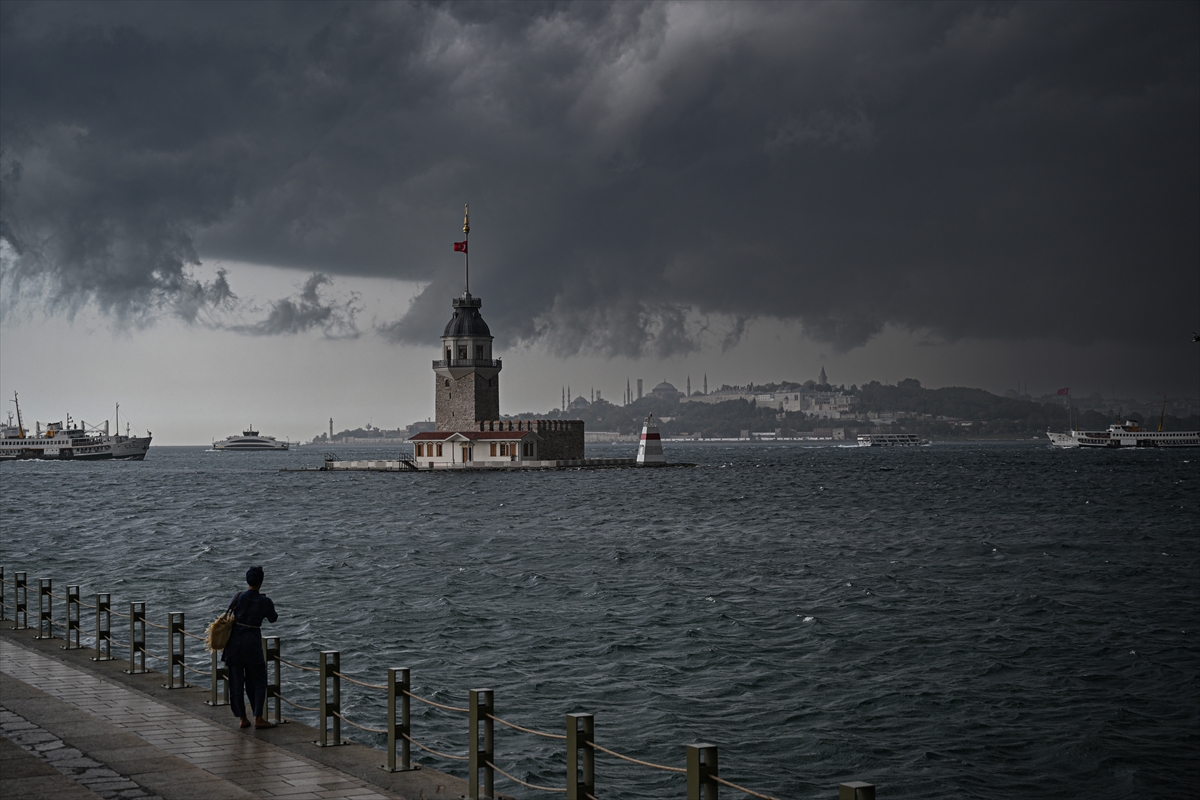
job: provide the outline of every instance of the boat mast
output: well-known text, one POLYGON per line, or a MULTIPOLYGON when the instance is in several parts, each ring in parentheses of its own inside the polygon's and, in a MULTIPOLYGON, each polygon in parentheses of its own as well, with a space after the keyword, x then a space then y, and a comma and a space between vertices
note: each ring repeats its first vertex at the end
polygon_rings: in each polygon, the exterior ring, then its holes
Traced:
POLYGON ((22 439, 25 438, 25 433, 23 427, 23 423, 19 405, 17 392, 14 390, 14 403, 16 407, 16 411, 18 424, 18 438, 22 439))
POLYGON ((1158 432, 1162 432, 1165 419, 1165 415, 1166 395, 1164 394, 1162 409, 1160 416, 1160 423, 1158 428, 1158 432))

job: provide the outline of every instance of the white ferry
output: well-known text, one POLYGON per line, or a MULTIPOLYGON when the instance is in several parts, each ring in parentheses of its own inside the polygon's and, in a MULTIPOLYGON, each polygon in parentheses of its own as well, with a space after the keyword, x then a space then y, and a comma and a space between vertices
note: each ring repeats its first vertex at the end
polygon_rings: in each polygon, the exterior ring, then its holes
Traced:
POLYGON ((241 436, 230 436, 223 440, 212 442, 212 448, 216 450, 245 451, 287 451, 291 443, 286 441, 281 442, 272 436, 264 436, 251 428, 244 431, 241 436))
POLYGON ((1141 427, 1135 422, 1131 420, 1123 424, 1111 424, 1106 431, 1091 431, 1073 430, 1067 433, 1046 432, 1053 446, 1066 448, 1099 447, 1110 448, 1200 447, 1200 431, 1188 431, 1176 432, 1152 431, 1141 427))
POLYGON ((856 439, 859 447, 911 446, 919 446, 926 443, 915 434, 879 433, 859 435, 856 439))
MULTIPOLYGON (((19 406, 16 405, 16 425, 10 412, 7 423, 0 430, 0 461, 33 459, 56 460, 144 460, 153 436, 148 432, 146 437, 135 437, 128 435, 110 435, 107 419, 102 426, 89 426, 81 420, 77 427, 68 415, 65 426, 62 422, 48 423, 44 429, 37 422, 33 431, 25 429, 19 406)), ((14 404, 18 397, 14 392, 14 404)))

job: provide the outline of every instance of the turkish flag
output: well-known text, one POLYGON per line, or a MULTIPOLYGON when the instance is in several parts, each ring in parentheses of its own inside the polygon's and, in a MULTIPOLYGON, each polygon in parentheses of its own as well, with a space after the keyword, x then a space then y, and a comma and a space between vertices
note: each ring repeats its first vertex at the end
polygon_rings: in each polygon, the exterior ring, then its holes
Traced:
POLYGON ((1064 396, 1069 395, 1069 387, 1067 388, 1058 389, 1057 394, 1059 396, 1064 396))
POLYGON ((463 240, 465 241, 459 242, 454 242, 453 247, 455 252, 460 252, 467 253, 467 241, 463 240))

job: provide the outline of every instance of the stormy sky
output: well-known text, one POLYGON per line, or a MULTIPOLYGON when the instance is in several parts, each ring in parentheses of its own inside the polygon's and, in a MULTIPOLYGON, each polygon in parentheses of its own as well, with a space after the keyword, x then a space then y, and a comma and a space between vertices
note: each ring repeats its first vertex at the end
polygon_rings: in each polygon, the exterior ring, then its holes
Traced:
POLYGON ((471 287, 506 359, 501 401, 509 412, 554 406, 563 383, 617 400, 628 376, 712 384, 813 378, 823 364, 837 383, 917 377, 927 385, 954 385, 1129 394, 1200 394, 1200 219, 1200 5, 1193 3, 519 3, 3 3, 0 7, 0 249, 4 392, 25 391, 54 409, 74 401, 70 387, 39 374, 47 352, 134 361, 146 377, 131 385, 91 366, 88 395, 122 396, 186 440, 174 391, 200 403, 208 386, 215 420, 294 413, 306 439, 341 409, 348 423, 402 424, 432 413, 431 359, 453 296, 462 291, 462 204, 471 203, 471 287), (258 366, 236 378, 256 406, 243 407, 221 384, 222 371, 251 360, 258 366))

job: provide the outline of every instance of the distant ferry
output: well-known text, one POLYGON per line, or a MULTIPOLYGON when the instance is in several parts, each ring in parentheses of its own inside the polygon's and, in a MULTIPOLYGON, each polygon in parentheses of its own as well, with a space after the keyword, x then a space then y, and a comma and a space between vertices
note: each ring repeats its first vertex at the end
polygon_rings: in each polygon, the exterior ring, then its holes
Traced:
POLYGON ((856 438, 859 447, 911 446, 919 446, 926 443, 914 434, 876 433, 860 435, 856 438))
POLYGON ((1089 431, 1073 430, 1067 433, 1046 432, 1053 446, 1068 448, 1079 448, 1083 447, 1100 448, 1146 448, 1169 447, 1200 447, 1200 431, 1169 432, 1153 431, 1141 427, 1135 422, 1130 420, 1123 424, 1111 424, 1106 431, 1089 431))
MULTIPOLYGON (((98 425, 89 431, 85 423, 75 426, 69 416, 65 425, 61 422, 49 423, 42 430, 39 422, 33 431, 25 430, 18 403, 16 409, 16 425, 10 413, 7 423, 0 430, 0 462, 31 459, 55 460, 144 460, 153 437, 148 432, 146 437, 135 437, 109 434, 107 420, 101 429, 98 425)), ((14 392, 14 404, 18 397, 14 392)))
POLYGON ((264 436, 252 428, 246 430, 239 436, 232 436, 220 441, 213 441, 212 446, 214 450, 246 451, 285 451, 289 449, 290 443, 286 441, 281 442, 272 436, 264 436))

